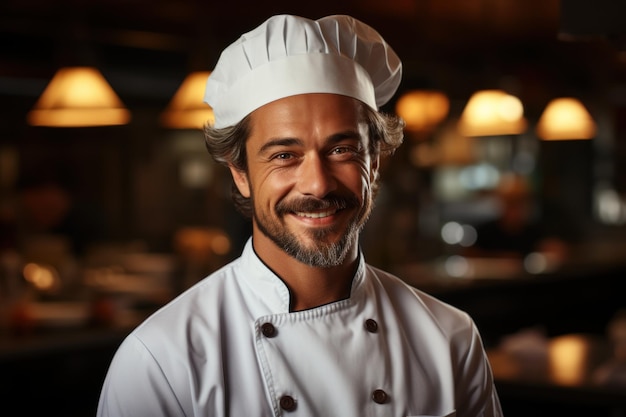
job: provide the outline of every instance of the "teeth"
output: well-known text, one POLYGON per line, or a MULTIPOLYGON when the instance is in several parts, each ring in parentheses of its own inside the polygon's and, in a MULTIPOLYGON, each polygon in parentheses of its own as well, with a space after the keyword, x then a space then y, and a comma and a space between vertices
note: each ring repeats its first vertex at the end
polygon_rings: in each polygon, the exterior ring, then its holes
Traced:
POLYGON ((329 216, 335 213, 335 210, 328 210, 330 211, 318 212, 296 212, 297 215, 302 217, 313 218, 321 218, 329 216))

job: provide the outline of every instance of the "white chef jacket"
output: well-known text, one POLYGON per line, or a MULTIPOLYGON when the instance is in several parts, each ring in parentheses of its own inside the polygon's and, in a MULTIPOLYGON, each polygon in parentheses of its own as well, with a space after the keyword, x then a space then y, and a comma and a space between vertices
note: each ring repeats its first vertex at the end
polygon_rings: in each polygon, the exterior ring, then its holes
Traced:
POLYGON ((501 409, 480 337, 473 322, 467 314, 409 286, 398 278, 366 264, 362 255, 352 285, 350 298, 305 311, 289 312, 290 296, 286 285, 257 257, 249 239, 241 257, 201 281, 155 313, 133 331, 120 346, 109 368, 99 401, 98 417, 145 416, 327 417, 406 416, 502 416, 501 409))

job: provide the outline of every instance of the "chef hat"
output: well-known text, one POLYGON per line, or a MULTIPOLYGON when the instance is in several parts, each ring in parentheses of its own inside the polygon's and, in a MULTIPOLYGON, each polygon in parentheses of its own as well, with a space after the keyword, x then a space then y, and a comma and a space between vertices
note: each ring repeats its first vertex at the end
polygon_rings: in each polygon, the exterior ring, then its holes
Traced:
POLYGON ((215 117, 214 127, 221 128, 234 125, 256 109, 275 100, 293 95, 309 93, 331 93, 348 96, 359 100, 376 110, 392 97, 400 82, 402 69, 400 60, 393 50, 373 28, 349 16, 341 15, 330 16, 315 20, 289 15, 278 15, 270 18, 258 27, 242 36, 224 50, 207 82, 204 101, 212 107, 215 117))

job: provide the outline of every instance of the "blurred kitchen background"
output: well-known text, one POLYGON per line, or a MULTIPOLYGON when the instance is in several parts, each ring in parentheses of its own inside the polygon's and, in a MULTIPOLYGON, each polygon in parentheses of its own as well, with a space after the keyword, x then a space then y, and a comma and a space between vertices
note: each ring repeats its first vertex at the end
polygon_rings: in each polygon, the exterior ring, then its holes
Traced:
POLYGON ((368 262, 395 273, 408 282, 469 312, 475 319, 489 351, 506 415, 549 415, 566 411, 569 415, 626 416, 626 296, 623 290, 626 268, 626 0, 360 0, 301 2, 292 1, 110 0, 2 0, 0 16, 0 399, 21 408, 23 415, 93 415, 101 382, 115 347, 134 325, 185 289, 238 255, 251 228, 230 203, 230 178, 226 169, 213 163, 204 147, 201 126, 212 114, 201 102, 205 80, 225 46, 275 13, 289 13, 315 18, 330 14, 350 14, 377 28, 404 61, 404 74, 399 92, 383 110, 406 118, 406 142, 383 168, 376 208, 361 240, 368 262))

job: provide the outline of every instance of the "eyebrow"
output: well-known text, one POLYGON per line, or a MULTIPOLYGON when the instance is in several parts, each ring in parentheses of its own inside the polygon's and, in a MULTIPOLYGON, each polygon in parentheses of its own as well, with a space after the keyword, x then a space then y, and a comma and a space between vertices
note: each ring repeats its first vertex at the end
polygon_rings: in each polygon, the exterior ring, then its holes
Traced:
POLYGON ((302 145, 303 142, 299 139, 295 138, 275 138, 277 139, 272 139, 267 142, 261 146, 258 153, 262 153, 273 147, 287 146, 302 145))
MULTIPOLYGON (((273 147, 278 147, 285 146, 283 147, 292 146, 303 145, 303 141, 297 138, 285 137, 287 138, 279 138, 271 139, 260 147, 259 153, 262 153, 273 147)), ((361 136, 358 131, 350 130, 339 132, 334 134, 329 137, 326 142, 330 144, 334 144, 346 139, 356 139, 361 140, 361 136)))

